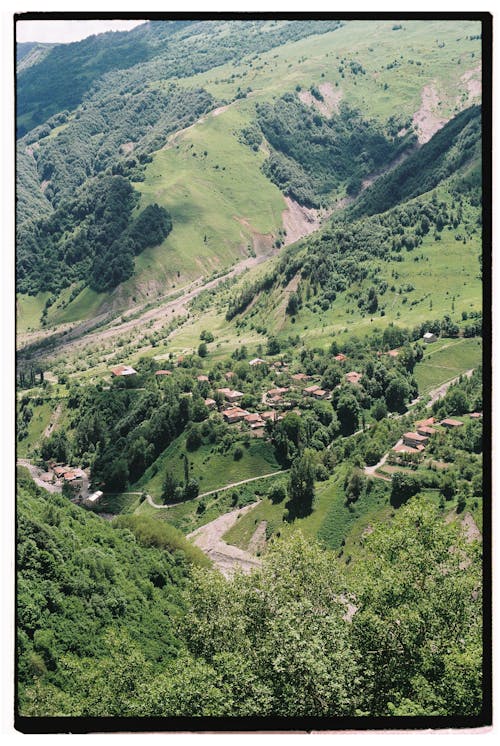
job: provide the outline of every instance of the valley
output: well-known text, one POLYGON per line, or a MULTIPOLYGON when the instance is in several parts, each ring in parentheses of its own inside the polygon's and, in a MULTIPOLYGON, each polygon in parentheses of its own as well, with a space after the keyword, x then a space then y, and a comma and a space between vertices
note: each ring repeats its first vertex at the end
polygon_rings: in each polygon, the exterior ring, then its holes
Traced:
POLYGON ((483 338, 483 273, 490 269, 483 208, 482 20, 404 20, 149 21, 128 33, 27 50, 18 67, 17 347, 16 400, 18 501, 19 713, 21 717, 154 717, 410 717, 483 717, 482 561, 484 512, 491 505, 483 467, 483 420, 489 424, 488 400, 483 404, 483 366, 490 366, 483 338), (40 100, 58 59, 74 63, 74 91, 63 68, 52 101, 40 100))

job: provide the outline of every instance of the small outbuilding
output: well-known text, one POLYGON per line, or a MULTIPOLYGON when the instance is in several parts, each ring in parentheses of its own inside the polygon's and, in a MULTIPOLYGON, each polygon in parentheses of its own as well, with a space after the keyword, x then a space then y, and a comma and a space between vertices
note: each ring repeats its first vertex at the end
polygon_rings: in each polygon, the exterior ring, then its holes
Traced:
POLYGON ((437 341, 437 338, 435 334, 431 332, 425 332, 423 336, 423 341, 426 343, 432 343, 437 341))

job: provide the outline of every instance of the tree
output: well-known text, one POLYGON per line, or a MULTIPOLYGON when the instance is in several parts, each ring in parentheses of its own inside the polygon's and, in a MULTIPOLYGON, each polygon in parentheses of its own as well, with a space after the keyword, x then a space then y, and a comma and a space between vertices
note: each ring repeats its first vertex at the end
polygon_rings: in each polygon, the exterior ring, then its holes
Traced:
POLYGON ((199 493, 199 484, 197 480, 191 477, 187 483, 184 488, 184 497, 186 500, 193 499, 197 497, 199 493))
POLYGON ((171 470, 169 468, 166 472, 162 487, 162 502, 165 504, 179 500, 179 492, 180 490, 178 481, 171 470))
MULTIPOLYGON (((285 540, 279 540, 271 544, 264 558, 262 567, 249 575, 238 574, 226 581, 219 573, 194 572, 189 591, 187 616, 183 623, 189 651, 193 659, 205 666, 202 700, 209 695, 215 703, 215 712, 220 714, 223 700, 214 694, 223 686, 231 715, 296 716, 344 715, 354 713, 358 693, 353 691, 352 682, 357 676, 356 657, 349 644, 349 625, 345 619, 345 585, 333 555, 297 532, 285 540)), ((186 662, 185 677, 189 677, 193 666, 186 662)), ((170 679, 170 670, 166 669, 164 681, 170 679)), ((188 699, 181 709, 187 715, 188 699)), ((192 697, 192 687, 188 686, 187 697, 192 697)), ((177 696, 182 698, 182 689, 177 688, 177 696)))
POLYGON ((410 392, 409 386, 405 378, 401 376, 396 376, 389 381, 385 394, 385 400, 389 411, 404 412, 406 403, 408 399, 410 392))
POLYGON ((354 433, 358 427, 360 408, 357 400, 353 394, 352 394, 346 392, 341 394, 337 403, 336 411, 339 421, 341 434, 345 436, 354 433))
POLYGON ((296 458, 292 464, 289 477, 288 492, 290 500, 287 504, 290 518, 308 515, 312 510, 312 505, 315 493, 314 485, 316 473, 316 460, 314 451, 310 449, 305 449, 302 455, 296 458))
POLYGON ((300 307, 300 296, 294 291, 290 293, 288 303, 286 309, 286 314, 293 316, 296 315, 300 307))
POLYGON ((201 342, 198 348, 198 355, 203 358, 207 356, 208 352, 208 348, 206 342, 201 342))
POLYGON ((352 633, 363 662, 361 688, 363 701, 359 708, 373 715, 414 714, 479 715, 482 699, 481 676, 481 565, 478 545, 467 543, 460 525, 445 523, 438 509, 426 498, 413 499, 399 510, 391 524, 378 527, 365 540, 365 554, 354 570, 352 580, 358 608, 352 619, 352 633))
POLYGON ((391 482, 391 503, 395 506, 399 506, 404 503, 420 491, 420 483, 418 479, 412 475, 401 472, 397 472, 393 474, 391 482))

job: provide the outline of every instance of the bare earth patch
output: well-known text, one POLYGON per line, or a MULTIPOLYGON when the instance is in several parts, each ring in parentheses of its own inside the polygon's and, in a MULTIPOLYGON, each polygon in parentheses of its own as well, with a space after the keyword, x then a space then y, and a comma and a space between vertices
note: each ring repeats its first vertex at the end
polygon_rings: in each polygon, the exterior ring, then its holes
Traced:
POLYGON ((301 101, 308 106, 316 108, 324 117, 331 117, 333 113, 338 113, 340 100, 342 99, 343 94, 340 89, 335 89, 331 83, 326 82, 319 85, 318 88, 323 97, 323 101, 316 99, 309 91, 301 90, 298 95, 301 101))
POLYGON ((248 546, 248 550, 251 554, 256 555, 264 549, 266 545, 266 535, 267 521, 263 520, 258 525, 254 533, 250 539, 248 546))
POLYGON ((228 544, 220 538, 237 522, 238 516, 243 515, 253 509, 260 501, 232 511, 197 529, 186 536, 209 557, 224 576, 229 577, 236 569, 241 569, 248 574, 253 569, 260 566, 260 561, 250 553, 228 544))
POLYGON ((479 65, 475 68, 467 71, 461 76, 461 80, 467 89, 468 95, 468 102, 471 102, 473 99, 481 97, 482 90, 481 75, 481 65, 479 65))
POLYGON ((439 116, 438 111, 440 103, 437 91, 434 85, 430 84, 423 87, 421 101, 422 101, 420 109, 414 114, 413 121, 417 134, 419 143, 423 144, 429 141, 432 137, 449 119, 439 116))
POLYGON ((475 540, 482 541, 482 536, 476 523, 473 517, 470 513, 466 513, 462 521, 462 525, 465 531, 466 535, 466 540, 470 543, 475 540))
POLYGON ((120 147, 121 152, 125 154, 132 152, 136 144, 132 141, 128 141, 130 142, 123 143, 120 147))
POLYGON ((289 197, 285 197, 285 201, 287 205, 287 209, 282 212, 282 221, 286 234, 284 244, 288 245, 313 232, 319 228, 320 224, 320 215, 318 210, 304 207, 289 197))

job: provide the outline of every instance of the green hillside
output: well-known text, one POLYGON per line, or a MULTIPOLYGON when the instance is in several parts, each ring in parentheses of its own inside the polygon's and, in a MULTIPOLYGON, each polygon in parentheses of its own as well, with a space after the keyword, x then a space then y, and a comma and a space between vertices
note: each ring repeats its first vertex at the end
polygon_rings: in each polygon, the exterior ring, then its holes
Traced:
MULTIPOLYGON (((226 39, 228 24, 144 24, 129 35, 113 35, 114 53, 97 64, 92 74, 100 76, 125 44, 147 51, 147 63, 130 67, 125 80, 121 71, 106 74, 74 115, 71 105, 20 141, 24 166, 19 171, 20 224, 28 217, 37 220, 55 204, 65 205, 69 186, 78 186, 92 171, 124 174, 142 196, 141 205, 159 202, 173 213, 172 238, 138 256, 129 271, 135 274, 113 296, 112 307, 118 310, 157 294, 160 288, 219 271, 253 252, 266 253, 282 237, 284 200, 261 170, 270 153, 265 140, 256 152, 243 142, 241 132, 257 126, 257 105, 292 92, 300 104, 325 121, 345 105, 377 120, 382 136, 392 138, 409 127, 414 113, 416 134, 425 140, 445 121, 480 98, 478 24, 412 21, 394 30, 389 22, 351 21, 332 31, 325 22, 292 24, 283 22, 262 25, 266 32, 259 35, 260 23, 236 24, 231 35, 231 48, 217 46, 219 37, 226 39), (210 48, 210 55, 201 64, 208 69, 191 76, 188 66, 180 74, 183 45, 190 44, 189 65, 197 58, 195 49, 210 48), (356 55, 349 54, 356 38, 356 55), (172 133, 190 127, 176 138, 172 133), (36 155, 26 156, 25 147, 36 155), (218 105, 233 102, 227 109, 218 105), (213 109, 218 116, 206 116, 213 109)), ((19 103, 22 108, 30 74, 47 77, 46 65, 56 54, 85 55, 87 41, 51 50, 46 59, 26 71, 20 79, 19 103)), ((32 224, 26 222, 19 235, 20 264, 30 268, 41 249, 32 224)), ((95 308, 70 299, 66 319, 89 318, 95 308)), ((390 148, 382 160, 367 160, 364 169, 385 167, 391 159, 390 148)), ((344 195, 349 174, 336 185, 335 196, 344 195)), ((72 274, 58 272, 60 282, 72 283, 72 274)), ((60 315, 47 316, 46 323, 60 323, 60 315)), ((30 97, 35 89, 30 81, 30 97)))

